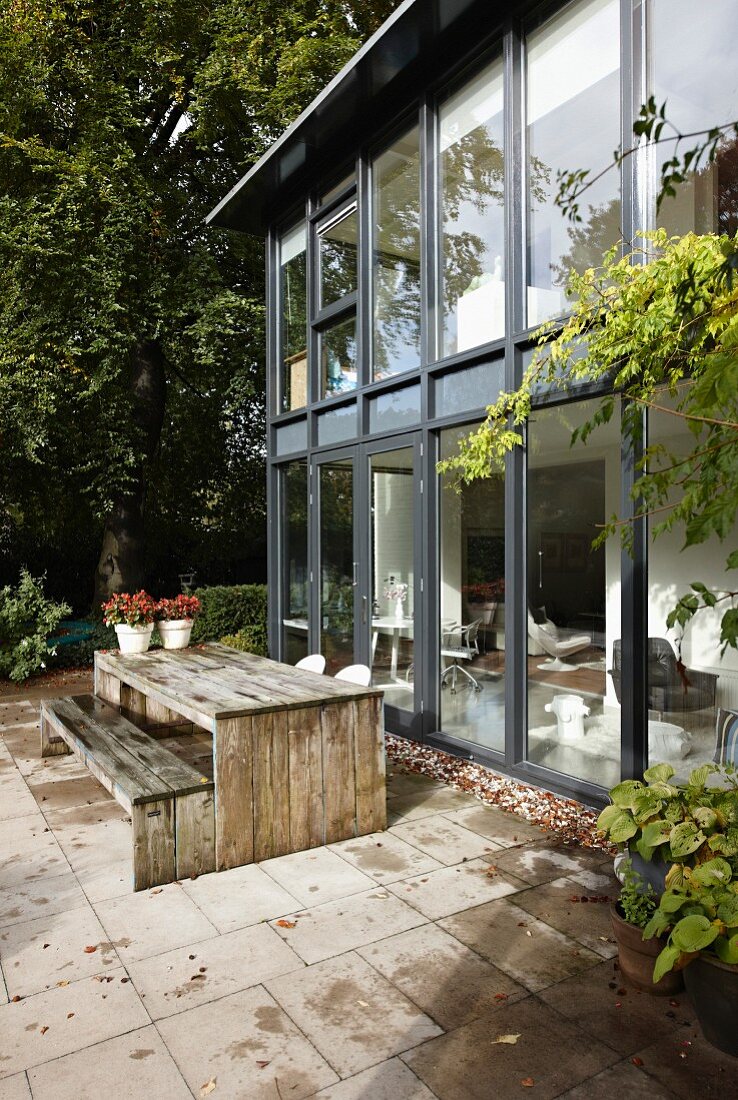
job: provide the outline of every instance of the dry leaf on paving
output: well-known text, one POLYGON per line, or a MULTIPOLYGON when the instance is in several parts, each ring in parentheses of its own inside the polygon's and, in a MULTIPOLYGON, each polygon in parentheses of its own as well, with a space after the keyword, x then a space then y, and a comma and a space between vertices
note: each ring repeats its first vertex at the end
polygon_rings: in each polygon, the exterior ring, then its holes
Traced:
POLYGON ((84 953, 95 953, 97 949, 97 946, 91 945, 87 945, 84 949, 84 953))
POLYGON ((534 1087, 535 1083, 534 1079, 531 1077, 528 1077, 521 1079, 520 1084, 524 1087, 531 1088, 529 1087, 534 1087))
POLYGON ((205 1097, 212 1093, 216 1087, 217 1078, 214 1077, 200 1087, 200 1096, 205 1097))
POLYGON ((516 1044, 522 1033, 518 1033, 516 1034, 509 1034, 499 1035, 493 1042, 493 1044, 507 1044, 512 1045, 516 1044))
POLYGON ((257 1060, 256 1063, 257 1067, 261 1069, 267 1067, 270 1063, 270 1061, 264 1060, 257 1060))
POLYGON ((292 922, 284 919, 280 919, 275 922, 277 926, 284 928, 290 929, 296 927, 296 922, 292 922))

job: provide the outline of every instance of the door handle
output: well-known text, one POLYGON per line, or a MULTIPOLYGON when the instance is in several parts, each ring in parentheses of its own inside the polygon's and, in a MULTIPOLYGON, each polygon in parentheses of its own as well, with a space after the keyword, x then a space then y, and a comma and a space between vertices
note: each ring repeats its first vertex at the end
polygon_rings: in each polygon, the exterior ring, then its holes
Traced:
POLYGON ((368 596, 362 596, 362 625, 366 625, 367 621, 368 596))
POLYGON ((353 578, 352 585, 355 589, 358 585, 358 568, 359 564, 356 560, 353 563, 353 578))

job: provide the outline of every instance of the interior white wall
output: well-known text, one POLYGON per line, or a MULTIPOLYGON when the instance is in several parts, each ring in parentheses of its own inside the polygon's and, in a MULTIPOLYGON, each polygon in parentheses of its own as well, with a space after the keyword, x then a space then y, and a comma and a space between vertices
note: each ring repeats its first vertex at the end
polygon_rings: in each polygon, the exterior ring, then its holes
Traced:
POLYGON ((374 524, 374 589, 373 598, 377 600, 383 615, 394 614, 395 604, 384 596, 384 589, 387 585, 389 576, 394 575, 396 582, 409 584, 408 593, 404 606, 406 615, 412 615, 414 607, 413 513, 413 472, 377 472, 373 476, 374 524))

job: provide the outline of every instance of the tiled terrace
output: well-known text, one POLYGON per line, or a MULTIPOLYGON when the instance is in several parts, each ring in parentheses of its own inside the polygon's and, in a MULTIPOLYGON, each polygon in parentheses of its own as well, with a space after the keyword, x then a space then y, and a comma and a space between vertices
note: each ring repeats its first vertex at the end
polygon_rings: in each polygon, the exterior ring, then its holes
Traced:
POLYGON ((521 819, 418 776, 394 773, 389 780, 390 831, 134 895, 130 888, 130 827, 126 814, 72 757, 40 760, 36 702, 17 700, 0 704, 0 1100, 77 1100, 212 1097, 216 1100, 404 1100, 542 1097, 711 1097, 736 1095, 736 1063, 704 1043, 685 995, 668 1002, 625 988, 618 979, 605 896, 615 893, 610 861, 600 852, 565 846, 521 819))

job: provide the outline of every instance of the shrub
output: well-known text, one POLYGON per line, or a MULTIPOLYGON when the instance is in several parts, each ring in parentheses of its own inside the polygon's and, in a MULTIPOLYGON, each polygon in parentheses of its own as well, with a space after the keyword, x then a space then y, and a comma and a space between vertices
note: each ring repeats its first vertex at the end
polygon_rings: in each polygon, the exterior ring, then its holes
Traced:
MULTIPOLYGON (((113 627, 107 627, 98 620, 94 620, 94 629, 86 640, 63 646, 59 646, 56 655, 52 657, 49 663, 51 667, 60 668, 79 668, 93 665, 94 655, 95 650, 109 650, 118 648, 117 636, 113 627)), ((156 641, 152 635, 152 644, 156 641)))
POLYGON ((10 585, 0 589, 0 675, 15 681, 20 681, 45 668, 49 655, 55 651, 47 646, 47 640, 65 616, 72 612, 66 603, 57 603, 45 597, 43 589, 44 576, 33 578, 26 568, 22 568, 19 585, 14 589, 10 585))
POLYGON ((230 646, 236 649, 262 656, 268 656, 266 627, 260 625, 250 625, 233 635, 226 635, 220 639, 222 644, 230 646))
POLYGON ((234 586, 217 586, 198 588, 194 594, 200 601, 201 609, 193 628, 192 643, 221 640, 225 635, 236 635, 248 628, 260 629, 266 637, 267 608, 266 585, 236 585, 234 586))

